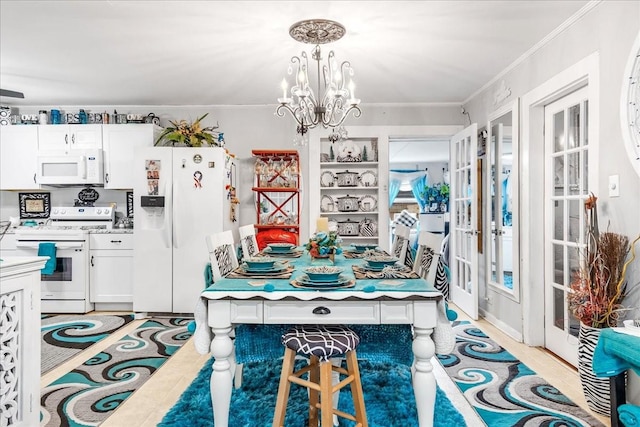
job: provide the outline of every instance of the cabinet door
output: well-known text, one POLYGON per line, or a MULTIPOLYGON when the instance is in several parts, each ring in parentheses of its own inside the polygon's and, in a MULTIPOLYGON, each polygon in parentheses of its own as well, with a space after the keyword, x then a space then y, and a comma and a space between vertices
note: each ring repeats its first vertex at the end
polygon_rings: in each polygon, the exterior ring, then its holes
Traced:
POLYGON ((77 124, 75 125, 42 125, 38 126, 38 147, 40 150, 53 151, 67 151, 73 149, 102 149, 102 125, 98 124, 89 124, 83 125, 77 124))
POLYGON ((155 137, 158 133, 159 128, 150 124, 135 124, 119 125, 103 125, 104 163, 104 189, 129 189, 133 188, 134 176, 133 170, 134 158, 133 154, 138 147, 152 147, 155 141, 155 137))
POLYGON ((67 151, 71 149, 71 139, 70 130, 68 125, 38 125, 37 145, 39 150, 48 151, 60 151, 62 150, 67 151))
POLYGON ((90 302, 95 303, 133 303, 133 250, 91 250, 90 265, 91 265, 90 276, 90 302))
POLYGON ((84 124, 82 125, 70 125, 69 128, 71 136, 71 149, 103 149, 102 138, 102 125, 98 124, 84 124))
POLYGON ((37 126, 23 125, 25 126, 0 126, 0 190, 27 190, 38 189, 41 187, 36 182, 38 138, 38 131, 37 126))

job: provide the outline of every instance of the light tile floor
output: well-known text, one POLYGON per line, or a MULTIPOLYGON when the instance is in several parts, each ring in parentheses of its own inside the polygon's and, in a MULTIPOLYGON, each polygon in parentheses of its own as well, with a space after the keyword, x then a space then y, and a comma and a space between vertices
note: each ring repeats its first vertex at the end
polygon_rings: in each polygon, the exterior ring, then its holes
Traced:
MULTIPOLYGON (((188 387, 210 356, 197 354, 191 339, 183 347, 160 368, 143 386, 119 407, 101 426, 108 427, 134 426, 139 427, 155 427, 162 419, 164 415, 177 401, 182 392, 188 387)), ((516 342, 483 319, 473 322, 490 337, 527 365, 578 405, 592 414, 606 426, 610 426, 608 418, 594 413, 589 410, 583 397, 577 370, 543 349, 516 342)), ((42 388, 81 364, 91 356, 112 344, 145 321, 135 320, 112 335, 69 360, 60 366, 41 377, 42 388)), ((468 425, 474 427, 478 425, 478 419, 466 401, 457 401, 456 405, 467 421, 468 425)), ((444 370, 437 366, 435 371, 438 382, 445 391, 452 386, 454 391, 456 386, 445 378, 444 370)), ((460 310, 456 310, 460 315, 459 320, 469 320, 460 310)))

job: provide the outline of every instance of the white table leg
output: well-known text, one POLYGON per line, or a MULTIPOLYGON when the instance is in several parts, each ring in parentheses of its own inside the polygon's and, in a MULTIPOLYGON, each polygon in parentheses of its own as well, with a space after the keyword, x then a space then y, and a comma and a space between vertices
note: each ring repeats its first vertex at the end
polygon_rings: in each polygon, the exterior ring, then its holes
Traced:
POLYGON ((414 327, 414 338, 412 346, 415 359, 414 364, 415 372, 413 376, 413 386, 417 409, 419 425, 421 427, 432 427, 433 423, 436 389, 436 380, 433 371, 433 366, 430 361, 435 352, 435 346, 431 338, 433 329, 414 327))
POLYGON ((229 335, 232 329, 230 326, 225 328, 211 328, 214 335, 211 345, 211 353, 214 358, 210 382, 210 386, 214 419, 214 427, 228 427, 229 411, 232 390, 233 374, 232 367, 235 363, 233 359, 233 352, 234 348, 233 343, 229 335))

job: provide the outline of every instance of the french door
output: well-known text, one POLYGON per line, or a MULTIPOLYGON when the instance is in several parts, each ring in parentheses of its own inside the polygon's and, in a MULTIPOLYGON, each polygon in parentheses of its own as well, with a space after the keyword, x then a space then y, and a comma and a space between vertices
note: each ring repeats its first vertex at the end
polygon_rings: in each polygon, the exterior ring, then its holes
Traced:
POLYGON ((477 124, 473 124, 452 137, 450 148, 450 208, 451 212, 450 227, 450 258, 449 265, 451 274, 450 291, 452 301, 469 316, 473 319, 478 319, 478 251, 479 229, 478 216, 479 208, 478 203, 480 186, 478 181, 477 146, 477 124))
POLYGON ((585 87, 545 106, 545 195, 544 200, 548 201, 545 207, 545 231, 544 235, 545 261, 545 347, 573 365, 577 367, 577 338, 579 330, 579 322, 568 309, 567 295, 572 281, 581 266, 581 254, 585 246, 584 211, 584 202, 589 194, 589 177, 588 158, 589 152, 588 129, 588 91, 585 87))

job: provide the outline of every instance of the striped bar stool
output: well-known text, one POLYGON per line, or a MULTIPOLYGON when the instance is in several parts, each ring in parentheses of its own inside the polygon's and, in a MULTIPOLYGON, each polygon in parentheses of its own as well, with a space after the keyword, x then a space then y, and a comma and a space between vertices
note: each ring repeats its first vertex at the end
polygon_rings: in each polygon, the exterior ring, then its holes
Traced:
POLYGON ((309 427, 318 427, 318 408, 320 411, 322 427, 333 427, 333 414, 356 422, 356 427, 368 427, 362 387, 355 349, 360 341, 358 335, 346 326, 338 325, 298 325, 287 331, 282 337, 282 342, 286 348, 284 356, 274 417, 272 427, 283 427, 291 382, 309 388, 309 427), (333 408, 332 394, 348 385, 351 387, 355 416, 333 408), (294 372, 294 364, 296 353, 310 358, 308 365, 294 372), (346 356, 347 369, 331 365, 329 358, 346 356), (332 382, 332 375, 334 371, 347 377, 334 386, 332 382), (309 372, 309 380, 302 379, 301 375, 309 372))

